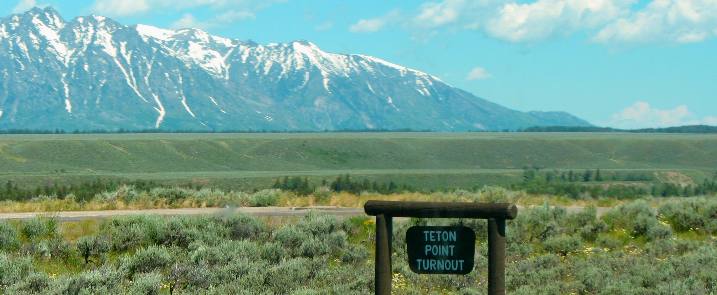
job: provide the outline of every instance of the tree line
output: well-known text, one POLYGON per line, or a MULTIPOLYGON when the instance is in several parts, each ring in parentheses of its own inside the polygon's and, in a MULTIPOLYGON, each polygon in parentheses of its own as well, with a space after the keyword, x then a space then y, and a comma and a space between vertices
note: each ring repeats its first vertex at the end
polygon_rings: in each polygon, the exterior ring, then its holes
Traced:
POLYGON ((627 130, 628 129, 619 129, 607 127, 581 126, 539 126, 526 128, 519 131, 520 132, 594 132, 625 133, 623 132, 632 133, 717 133, 717 126, 699 125, 690 125, 686 126, 681 126, 662 128, 651 128, 627 130))
POLYGON ((174 134, 185 133, 193 134, 216 133, 342 133, 346 132, 363 133, 378 133, 401 132, 430 132, 433 130, 423 129, 420 130, 407 128, 389 129, 342 129, 330 130, 326 129, 322 130, 278 130, 256 129, 248 129, 238 130, 230 129, 226 130, 204 129, 128 129, 120 128, 118 129, 91 129, 85 130, 45 129, 0 129, 0 134, 125 134, 164 133, 174 134))
POLYGON ((16 182, 9 180, 5 183, 4 187, 0 192, 0 201, 12 200, 13 201, 26 201, 41 196, 54 196, 58 198, 63 199, 69 195, 73 195, 75 199, 80 202, 92 200, 96 194, 104 192, 116 190, 119 186, 124 184, 134 186, 137 191, 148 191, 160 185, 152 181, 134 180, 136 181, 118 181, 95 179, 95 180, 73 184, 64 184, 54 183, 36 187, 32 189, 20 187, 16 182))
MULTIPOLYGON (((337 177, 333 181, 329 182, 323 178, 319 186, 328 188, 334 192, 349 192, 355 194, 359 194, 362 192, 372 192, 384 194, 388 194, 397 193, 405 191, 415 191, 415 189, 407 185, 402 185, 396 184, 393 180, 386 183, 380 183, 376 181, 369 181, 368 179, 358 180, 354 180, 348 173, 337 177)), ((273 188, 282 190, 295 192, 299 195, 308 195, 316 191, 316 186, 310 183, 307 177, 296 177, 284 177, 275 180, 273 188)))
POLYGON ((599 169, 588 169, 582 172, 570 171, 543 171, 538 168, 528 167, 523 170, 522 182, 510 185, 510 189, 525 191, 532 194, 541 194, 562 195, 577 198, 588 196, 593 197, 612 197, 622 199, 631 199, 649 195, 659 197, 686 197, 713 194, 717 193, 717 171, 711 178, 706 178, 700 183, 683 185, 674 183, 666 183, 658 182, 649 174, 632 172, 624 173, 611 173, 607 175, 599 169), (608 181, 615 182, 629 182, 627 183, 607 183, 608 181), (628 183, 630 182, 642 182, 640 183, 628 183))

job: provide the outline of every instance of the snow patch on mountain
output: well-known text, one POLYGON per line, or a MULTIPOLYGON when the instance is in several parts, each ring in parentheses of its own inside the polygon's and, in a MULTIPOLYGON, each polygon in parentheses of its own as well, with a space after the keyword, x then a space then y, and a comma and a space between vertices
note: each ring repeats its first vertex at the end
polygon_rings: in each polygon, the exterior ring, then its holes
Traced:
POLYGON ((155 122, 155 128, 160 128, 162 123, 163 123, 165 115, 166 115, 166 111, 158 95, 153 93, 152 95, 157 105, 158 106, 153 108, 159 113, 157 114, 159 114, 155 122))
POLYGON ((66 74, 62 74, 61 83, 62 81, 65 100, 64 99, 65 105, 65 109, 68 113, 72 114, 72 106, 70 98, 70 89, 68 84, 66 80, 66 74))
POLYGON ((369 90, 370 91, 375 94, 376 93, 371 84, 369 83, 371 82, 366 82, 367 87, 369 90))
POLYGON ((95 43, 99 45, 103 48, 103 51, 111 57, 116 59, 117 55, 117 49, 114 44, 112 40, 112 33, 106 30, 99 30, 94 33, 95 39, 95 43))
POLYGON ((7 38, 9 35, 9 33, 8 33, 5 25, 3 24, 1 25, 0 26, 0 40, 7 38))
POLYGON ((218 75, 223 75, 224 71, 226 67, 223 56, 216 51, 213 50, 198 43, 190 41, 188 49, 186 53, 190 60, 197 64, 209 72, 218 75))
POLYGON ((163 29, 147 25, 139 24, 135 26, 135 29, 145 42, 147 42, 148 38, 152 38, 161 41, 169 41, 175 33, 174 31, 170 30, 163 29))
POLYGON ((400 111, 400 109, 396 107, 396 106, 393 101, 393 98, 390 96, 388 96, 387 99, 387 103, 393 108, 397 111, 400 111))
POLYGON ((72 51, 60 40, 60 36, 57 31, 61 30, 64 26, 64 22, 60 21, 53 17, 51 17, 53 28, 44 23, 38 16, 33 16, 32 21, 40 35, 42 35, 53 50, 54 50, 57 57, 63 64, 67 65, 72 54, 72 51))

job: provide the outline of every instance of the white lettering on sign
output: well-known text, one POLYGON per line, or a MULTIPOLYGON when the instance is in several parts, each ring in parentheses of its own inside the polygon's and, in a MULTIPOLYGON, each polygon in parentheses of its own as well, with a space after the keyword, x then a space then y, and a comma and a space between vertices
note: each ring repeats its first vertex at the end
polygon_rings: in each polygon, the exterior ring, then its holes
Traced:
POLYGON ((429 242, 456 242, 457 240, 457 235, 456 231, 423 231, 424 233, 424 241, 429 242))
POLYGON ((475 250, 475 235, 473 231, 468 228, 459 226, 418 226, 410 228, 407 232, 407 243, 410 266, 413 271, 418 273, 433 274, 466 274, 472 271, 474 264, 473 257, 475 250))
POLYGON ((455 245, 434 245, 426 244, 424 250, 424 255, 443 256, 453 256, 454 254, 455 245))
POLYGON ((464 265, 464 260, 447 260, 439 259, 441 260, 435 259, 416 259, 417 265, 419 271, 463 271, 464 265))

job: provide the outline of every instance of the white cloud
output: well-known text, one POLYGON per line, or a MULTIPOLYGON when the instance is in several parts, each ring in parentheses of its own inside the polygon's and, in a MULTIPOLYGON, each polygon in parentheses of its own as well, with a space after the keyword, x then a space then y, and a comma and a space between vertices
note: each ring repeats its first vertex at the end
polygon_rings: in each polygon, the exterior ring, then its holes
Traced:
POLYGON ((369 19, 361 19, 349 27, 349 31, 355 33, 370 33, 375 32, 380 30, 390 23, 398 21, 400 17, 400 13, 396 10, 394 10, 383 16, 375 18, 369 19))
POLYGON ((95 2, 93 7, 93 11, 103 15, 118 16, 126 16, 144 13, 150 10, 150 3, 146 0, 99 0, 95 2))
POLYGON ((514 3, 507 3, 499 9, 497 16, 487 21, 487 31, 495 37, 514 42, 539 40, 562 34, 569 34, 579 30, 593 28, 624 13, 630 8, 625 5, 625 1, 606 0, 586 1, 558 0, 539 0, 535 2, 522 4, 514 3))
POLYGON ((386 22, 385 20, 378 18, 374 19, 362 19, 357 22, 349 27, 349 31, 356 33, 367 33, 379 31, 381 29, 385 26, 386 22))
POLYGON ((199 21, 191 14, 187 13, 188 14, 185 14, 179 19, 172 23, 171 27, 176 28, 193 28, 206 29, 205 24, 199 21))
POLYGON ((421 6, 419 14, 414 19, 414 21, 417 25, 425 27, 432 28, 454 23, 458 20, 461 14, 461 10, 468 4, 463 0, 446 0, 442 2, 432 2, 426 3, 421 6))
POLYGON ((712 125, 717 125, 717 117, 708 117, 700 118, 693 114, 686 105, 681 105, 671 109, 660 109, 652 107, 649 103, 643 101, 639 101, 634 104, 613 115, 607 125, 612 127, 628 129, 647 128, 656 128, 687 125, 697 125, 701 124, 712 125))
POLYGON ((425 30, 436 30, 446 28, 462 30, 482 30, 490 36, 511 42, 534 42, 558 36, 566 36, 577 33, 585 33, 598 43, 612 43, 661 42, 684 43, 700 42, 717 36, 717 0, 653 0, 646 5, 638 6, 639 0, 531 0, 527 1, 509 0, 441 0, 424 3, 412 18, 412 27, 425 30))
POLYGON ((12 13, 21 13, 31 9, 31 8, 36 7, 43 7, 47 5, 39 4, 34 0, 20 0, 14 7, 12 11, 14 12, 12 13))
POLYGON ((707 116, 709 117, 705 117, 702 121, 703 121, 703 124, 714 126, 717 126, 717 117, 713 116, 707 116))
POLYGON ((326 21, 315 26, 314 29, 317 31, 327 31, 333 28, 334 27, 334 23, 330 21, 326 21))
POLYGON ((717 25, 717 1, 711 0, 654 0, 643 9, 617 19, 608 24, 596 34, 594 40, 598 42, 651 42, 662 41, 682 43, 700 42, 717 35, 713 30, 717 25))
POLYGON ((491 74, 485 69, 481 67, 474 67, 468 74, 466 78, 466 79, 470 81, 477 80, 481 80, 486 79, 491 77, 491 74))
POLYGON ((249 12, 253 13, 256 11, 276 3, 284 2, 287 0, 95 0, 92 9, 95 13, 110 16, 126 16, 142 14, 155 10, 181 10, 200 7, 207 7, 217 11, 223 11, 227 10, 232 11, 249 12))
POLYGON ((199 20, 190 13, 185 14, 170 25, 174 28, 191 28, 208 29, 214 27, 221 26, 248 19, 254 19, 255 17, 254 13, 247 11, 235 11, 231 10, 207 20, 199 20))
POLYGON ((254 19, 256 17, 254 13, 250 11, 242 10, 230 10, 219 15, 215 17, 213 22, 219 24, 227 24, 239 21, 254 19))

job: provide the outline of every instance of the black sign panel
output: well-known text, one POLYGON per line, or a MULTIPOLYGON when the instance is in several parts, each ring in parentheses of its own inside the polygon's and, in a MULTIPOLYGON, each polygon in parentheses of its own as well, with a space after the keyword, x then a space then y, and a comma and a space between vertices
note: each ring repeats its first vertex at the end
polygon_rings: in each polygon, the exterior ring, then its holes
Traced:
POLYGON ((471 272, 474 266, 475 240, 475 232, 469 228, 462 226, 453 226, 449 227, 441 226, 415 226, 408 229, 406 236, 409 264, 412 271, 421 274, 467 274, 471 272))

